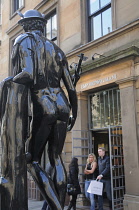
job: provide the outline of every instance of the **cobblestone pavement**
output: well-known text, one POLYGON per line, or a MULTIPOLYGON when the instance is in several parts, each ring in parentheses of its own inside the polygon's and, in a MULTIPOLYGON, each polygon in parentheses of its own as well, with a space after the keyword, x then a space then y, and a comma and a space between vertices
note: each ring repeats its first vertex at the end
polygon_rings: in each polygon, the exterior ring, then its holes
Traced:
MULTIPOLYGON (((43 203, 43 201, 41 201, 29 200, 28 202, 29 210, 41 210, 43 203)), ((84 207, 79 206, 78 205, 76 209, 79 210, 84 210, 82 209, 86 210, 90 210, 90 208, 88 207, 82 206, 84 207)), ((68 208, 66 207, 63 209, 65 210, 68 208)))
MULTIPOLYGON (((32 200, 28 200, 28 204, 29 210, 41 210, 42 206, 44 201, 38 201, 32 200)), ((79 206, 77 205, 76 209, 79 210, 89 210, 91 209, 87 206, 79 206)), ((110 209, 106 206, 105 205, 104 210, 108 210, 110 209)), ((67 210, 67 206, 63 209, 66 210, 67 210)))

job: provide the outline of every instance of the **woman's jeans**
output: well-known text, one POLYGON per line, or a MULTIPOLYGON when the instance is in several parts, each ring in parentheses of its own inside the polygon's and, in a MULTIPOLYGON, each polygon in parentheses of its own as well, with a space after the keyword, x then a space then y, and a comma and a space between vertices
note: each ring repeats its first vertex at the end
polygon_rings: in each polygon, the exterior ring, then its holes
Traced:
POLYGON ((90 210, 95 210, 95 203, 94 194, 90 193, 87 192, 88 188, 90 184, 91 180, 87 181, 89 180, 85 180, 85 193, 86 199, 87 197, 90 201, 91 205, 90 210))

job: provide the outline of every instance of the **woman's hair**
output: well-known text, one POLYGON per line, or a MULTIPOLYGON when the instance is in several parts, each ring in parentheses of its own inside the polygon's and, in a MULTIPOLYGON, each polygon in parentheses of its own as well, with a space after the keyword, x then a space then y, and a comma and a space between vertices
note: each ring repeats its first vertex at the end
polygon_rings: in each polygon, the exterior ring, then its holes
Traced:
POLYGON ((87 160, 87 164, 91 162, 89 162, 89 157, 92 156, 93 158, 93 162, 97 162, 97 161, 96 157, 94 153, 90 153, 88 156, 87 160))
POLYGON ((73 157, 69 165, 69 169, 72 167, 77 167, 78 169, 78 159, 74 157, 73 157))

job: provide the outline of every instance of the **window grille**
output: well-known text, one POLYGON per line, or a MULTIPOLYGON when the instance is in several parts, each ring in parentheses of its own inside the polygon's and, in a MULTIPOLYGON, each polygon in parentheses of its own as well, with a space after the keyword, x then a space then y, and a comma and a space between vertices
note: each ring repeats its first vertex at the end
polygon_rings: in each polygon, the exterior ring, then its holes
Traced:
POLYGON ((110 125, 113 126, 121 125, 121 115, 120 96, 120 90, 116 88, 112 89, 111 89, 103 91, 90 95, 90 112, 91 110, 90 124, 91 128, 89 129, 94 129, 106 127, 110 125))

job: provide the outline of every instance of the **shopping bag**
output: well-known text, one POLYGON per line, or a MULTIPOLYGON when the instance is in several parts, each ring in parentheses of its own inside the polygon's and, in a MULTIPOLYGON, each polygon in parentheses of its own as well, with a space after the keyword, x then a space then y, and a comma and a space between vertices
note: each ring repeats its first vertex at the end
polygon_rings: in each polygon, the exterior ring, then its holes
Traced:
POLYGON ((90 193, 98 195, 102 195, 103 189, 103 183, 99 181, 93 180, 92 180, 87 190, 88 193, 90 193))

